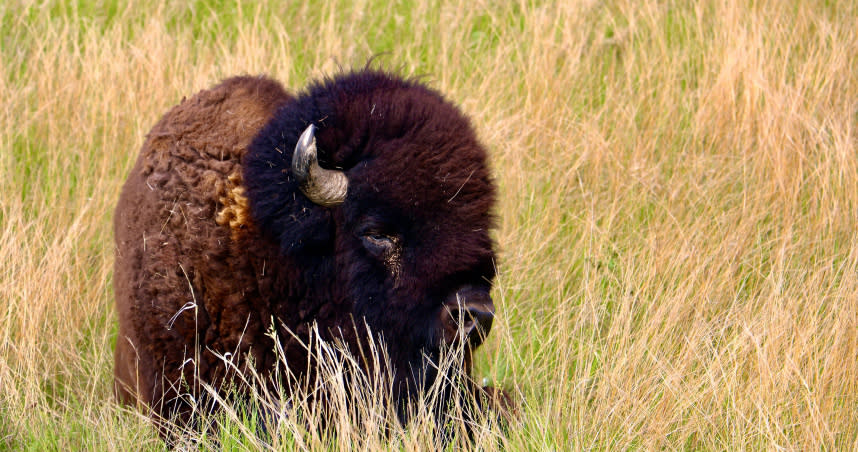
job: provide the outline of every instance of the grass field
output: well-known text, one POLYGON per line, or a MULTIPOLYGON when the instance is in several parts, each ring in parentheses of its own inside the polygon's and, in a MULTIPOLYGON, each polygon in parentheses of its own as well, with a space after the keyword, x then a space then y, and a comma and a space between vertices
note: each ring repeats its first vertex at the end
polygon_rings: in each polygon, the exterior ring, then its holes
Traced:
MULTIPOLYGON (((378 65, 419 76, 459 104, 471 117, 488 149, 500 192, 498 242, 502 254, 494 296, 500 313, 490 339, 477 355, 476 374, 512 390, 522 407, 509 429, 478 439, 478 448, 507 450, 630 449, 775 450, 858 450, 858 3, 830 1, 457 1, 216 2, 10 0, 0 8, 0 450, 158 450, 164 447, 144 417, 113 403, 111 385, 116 322, 111 283, 113 252, 111 220, 120 187, 148 130, 171 105, 229 75, 268 73, 296 90, 315 77, 362 65, 374 55, 378 65)), ((302 437, 298 427, 276 447, 332 450, 350 445, 366 451, 388 443, 354 426, 333 439, 302 437)), ((397 431, 392 449, 430 448, 430 438, 419 429, 397 431)), ((261 447, 237 431, 234 449, 261 447)))

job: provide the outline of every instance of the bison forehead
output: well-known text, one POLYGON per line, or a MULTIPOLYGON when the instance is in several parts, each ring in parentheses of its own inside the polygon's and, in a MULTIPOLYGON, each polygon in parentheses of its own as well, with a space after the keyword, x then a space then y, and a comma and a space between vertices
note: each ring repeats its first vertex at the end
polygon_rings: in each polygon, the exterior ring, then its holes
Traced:
POLYGON ((426 149, 423 155, 415 156, 409 145, 404 145, 402 155, 392 152, 361 163, 348 172, 350 186, 348 200, 365 208, 387 208, 405 217, 423 221, 451 221, 483 227, 488 227, 488 214, 494 199, 494 189, 484 162, 467 159, 457 159, 426 149))
POLYGON ((483 160, 474 156, 475 152, 437 152, 445 145, 417 150, 412 145, 397 143, 388 150, 348 171, 350 186, 345 205, 349 222, 356 222, 367 216, 393 227, 399 233, 412 236, 412 240, 427 243, 467 241, 483 242, 477 238, 486 236, 492 224, 491 210, 494 200, 494 188, 483 160))

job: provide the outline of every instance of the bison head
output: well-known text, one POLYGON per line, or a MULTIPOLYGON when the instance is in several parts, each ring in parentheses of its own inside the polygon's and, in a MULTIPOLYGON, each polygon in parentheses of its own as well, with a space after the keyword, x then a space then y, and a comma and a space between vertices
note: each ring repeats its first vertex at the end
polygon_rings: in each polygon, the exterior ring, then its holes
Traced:
POLYGON ((272 121, 257 136, 244 159, 245 183, 253 217, 260 230, 280 245, 282 255, 305 290, 284 293, 282 303, 297 306, 309 299, 327 307, 310 308, 305 320, 319 322, 320 329, 333 333, 363 322, 383 338, 394 372, 398 392, 436 377, 426 362, 436 358, 444 345, 477 347, 490 330, 495 310, 489 292, 495 274, 493 245, 490 235, 495 190, 486 163, 486 152, 477 140, 468 120, 438 93, 413 80, 406 80, 378 71, 364 70, 319 82, 279 109, 272 121))

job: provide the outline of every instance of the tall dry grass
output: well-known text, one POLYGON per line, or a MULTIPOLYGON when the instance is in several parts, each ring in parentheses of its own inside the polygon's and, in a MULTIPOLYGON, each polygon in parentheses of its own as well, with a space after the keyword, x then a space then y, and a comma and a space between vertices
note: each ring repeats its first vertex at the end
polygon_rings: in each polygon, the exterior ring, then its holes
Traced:
MULTIPOLYGON (((424 79, 463 106, 491 151, 500 193, 498 241, 502 253, 495 297, 501 316, 477 359, 477 374, 514 390, 521 402, 520 416, 500 439, 480 443, 481 448, 530 449, 858 449, 858 138, 858 7, 852 3, 816 1, 600 2, 343 2, 267 4, 30 2, 17 0, 0 6, 0 301, 0 449, 162 448, 154 431, 141 416, 111 403, 112 349, 116 332, 111 287, 112 243, 111 214, 121 183, 146 132, 163 112, 182 98, 231 74, 266 72, 297 89, 310 79, 378 57, 378 63, 424 79)), ((279 447, 320 448, 368 443, 357 425, 331 441, 283 443, 279 447)), ((401 430, 393 447, 428 447, 430 438, 401 430)))

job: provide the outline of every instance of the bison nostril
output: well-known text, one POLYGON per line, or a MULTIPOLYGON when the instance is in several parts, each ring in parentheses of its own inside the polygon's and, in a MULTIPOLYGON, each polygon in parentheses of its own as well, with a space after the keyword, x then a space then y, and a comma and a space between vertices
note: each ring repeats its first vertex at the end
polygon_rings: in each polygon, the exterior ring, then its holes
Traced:
POLYGON ((473 315, 466 309, 463 310, 455 309, 451 311, 451 316, 459 327, 460 325, 462 329, 464 329, 466 334, 470 333, 471 329, 473 329, 475 321, 473 315))
POLYGON ((492 306, 477 306, 466 306, 461 309, 454 309, 450 311, 451 316, 460 327, 465 337, 467 337, 472 345, 479 345, 488 336, 493 322, 494 314, 492 306))
POLYGON ((482 307, 471 306, 466 309, 468 323, 473 331, 475 325, 478 331, 478 335, 481 336, 480 343, 489 334, 494 318, 494 311, 482 307))

